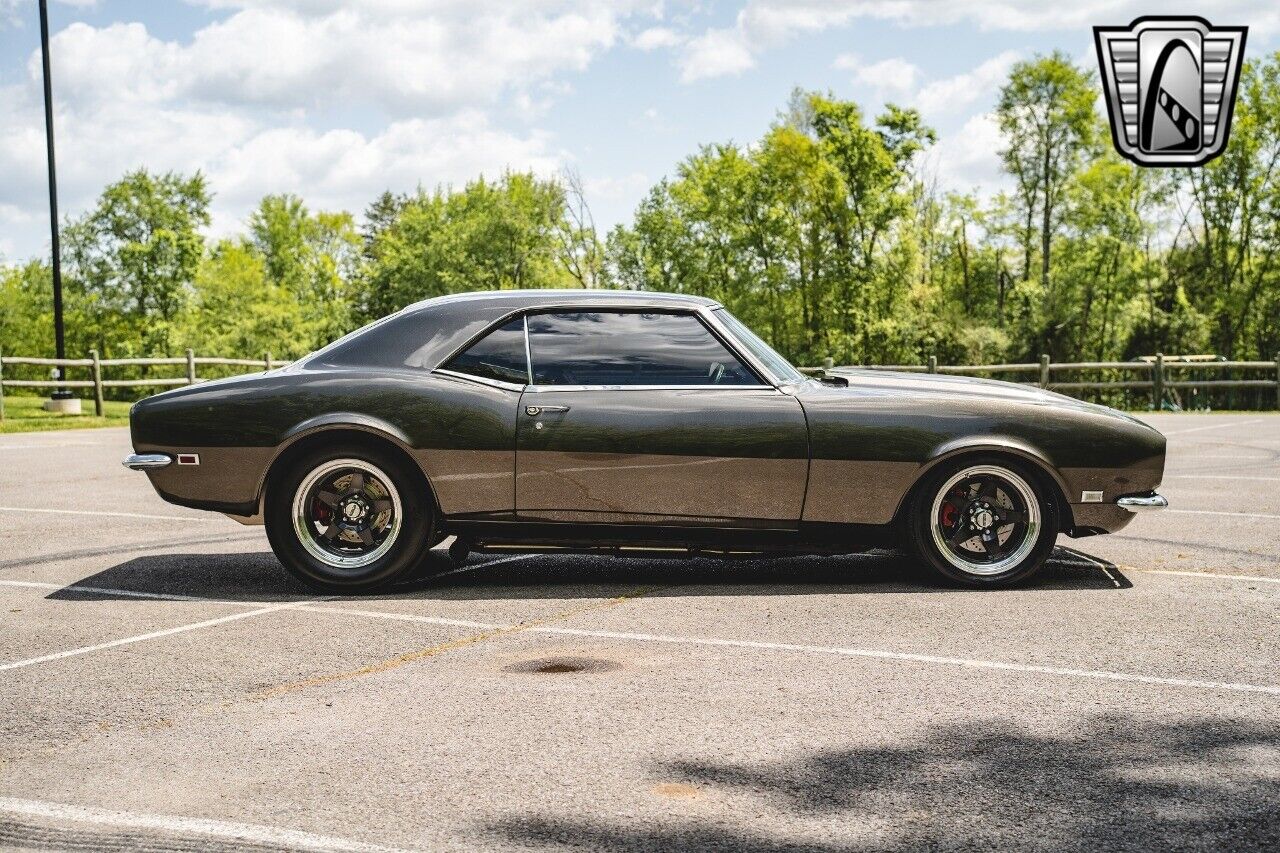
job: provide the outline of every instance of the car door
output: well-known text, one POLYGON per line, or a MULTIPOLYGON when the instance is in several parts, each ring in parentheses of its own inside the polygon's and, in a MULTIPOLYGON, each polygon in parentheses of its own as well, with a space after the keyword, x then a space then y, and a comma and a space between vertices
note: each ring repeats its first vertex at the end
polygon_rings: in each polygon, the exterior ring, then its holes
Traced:
POLYGON ((533 383, 522 393, 516 431, 516 509, 519 517, 530 520, 623 523, 702 523, 791 528, 799 524, 808 472, 806 420, 797 399, 765 383, 694 311, 599 309, 532 312, 526 317, 533 383))

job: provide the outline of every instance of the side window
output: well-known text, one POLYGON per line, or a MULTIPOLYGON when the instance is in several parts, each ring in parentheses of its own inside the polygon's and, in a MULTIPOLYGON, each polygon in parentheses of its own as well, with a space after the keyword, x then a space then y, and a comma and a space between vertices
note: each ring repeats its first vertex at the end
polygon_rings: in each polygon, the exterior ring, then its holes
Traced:
POLYGON ((473 376, 522 385, 528 384, 527 357, 523 318, 517 318, 491 332, 444 365, 445 369, 473 376))
POLYGON ((528 315, 530 353, 535 384, 632 386, 639 385, 759 385, 759 380, 694 316, 686 314, 570 311, 528 315))

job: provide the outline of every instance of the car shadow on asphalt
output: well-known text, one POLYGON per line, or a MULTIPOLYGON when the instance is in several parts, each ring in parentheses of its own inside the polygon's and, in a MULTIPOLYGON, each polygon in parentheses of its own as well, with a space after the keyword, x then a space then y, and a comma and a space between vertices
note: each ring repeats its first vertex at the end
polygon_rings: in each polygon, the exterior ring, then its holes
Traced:
POLYGON ((996 707, 980 718, 926 725, 909 737, 879 746, 873 736, 848 749, 796 751, 785 761, 760 760, 754 746, 735 756, 660 761, 652 768, 653 797, 674 789, 685 803, 673 803, 670 817, 659 824, 617 816, 515 815, 490 822, 483 830, 497 842, 520 847, 556 847, 571 842, 580 849, 633 852, 679 850, 771 851, 924 850, 1275 850, 1280 843, 1280 822, 1274 806, 1280 799, 1280 777, 1274 773, 1274 756, 1280 753, 1280 722, 1220 715, 1188 714, 1169 722, 1118 713, 1084 714, 1059 728, 1003 720, 996 707), (800 839, 781 836, 769 826, 803 827, 807 819, 814 824, 800 839), (839 840, 830 837, 833 820, 843 827, 839 840))
MULTIPOLYGON (((636 586, 652 587, 649 597, 684 596, 848 594, 962 594, 964 590, 940 582, 914 559, 888 552, 832 556, 803 556, 745 559, 616 557, 595 555, 543 554, 515 557, 474 556, 457 567, 443 550, 432 551, 419 577, 361 597, 365 599, 437 599, 460 600, 608 598, 634 590, 636 586)), ((171 554, 135 557, 80 580, 48 595, 51 600, 140 600, 152 596, 179 596, 244 601, 290 601, 315 596, 288 575, 271 552, 226 554, 171 554)), ((1059 546, 1039 575, 1012 592, 1055 590, 1115 591, 1133 586, 1114 564, 1059 546)))

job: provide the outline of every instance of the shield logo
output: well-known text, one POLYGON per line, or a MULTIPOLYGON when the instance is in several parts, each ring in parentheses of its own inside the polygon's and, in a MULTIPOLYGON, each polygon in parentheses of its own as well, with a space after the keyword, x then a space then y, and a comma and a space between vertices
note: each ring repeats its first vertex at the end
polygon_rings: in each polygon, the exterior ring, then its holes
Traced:
POLYGON ((1202 18, 1150 16, 1136 19, 1129 27, 1097 27, 1093 28, 1114 145, 1121 155, 1142 166, 1199 166, 1220 155, 1227 145, 1248 27, 1214 27, 1202 18))

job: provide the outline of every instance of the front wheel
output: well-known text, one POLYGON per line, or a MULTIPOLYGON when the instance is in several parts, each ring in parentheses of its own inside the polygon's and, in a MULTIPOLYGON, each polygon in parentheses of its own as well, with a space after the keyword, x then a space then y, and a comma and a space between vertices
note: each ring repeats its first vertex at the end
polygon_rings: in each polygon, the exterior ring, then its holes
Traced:
POLYGON ((909 537, 916 553, 932 568, 950 580, 972 587, 1005 587, 1027 579, 1040 569, 1054 546, 1059 530, 1054 490, 1026 467, 1000 459, 955 462, 932 473, 916 492, 908 509, 909 537))
POLYGON ((388 584, 412 571, 428 548, 432 527, 432 511, 424 484, 390 452, 374 447, 344 446, 316 449, 301 456, 272 478, 268 485, 264 521, 273 550, 287 571, 310 587, 327 592, 360 593, 388 584))

